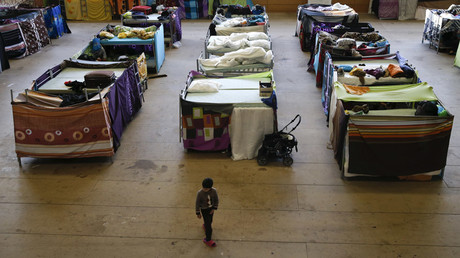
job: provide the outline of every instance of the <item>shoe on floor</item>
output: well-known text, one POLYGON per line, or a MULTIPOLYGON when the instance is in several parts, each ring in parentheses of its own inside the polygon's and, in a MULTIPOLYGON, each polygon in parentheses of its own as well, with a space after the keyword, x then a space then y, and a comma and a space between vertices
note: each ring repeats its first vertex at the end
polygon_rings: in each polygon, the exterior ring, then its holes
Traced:
POLYGON ((216 243, 212 240, 206 241, 206 238, 204 238, 203 241, 207 246, 212 247, 216 247, 216 243))

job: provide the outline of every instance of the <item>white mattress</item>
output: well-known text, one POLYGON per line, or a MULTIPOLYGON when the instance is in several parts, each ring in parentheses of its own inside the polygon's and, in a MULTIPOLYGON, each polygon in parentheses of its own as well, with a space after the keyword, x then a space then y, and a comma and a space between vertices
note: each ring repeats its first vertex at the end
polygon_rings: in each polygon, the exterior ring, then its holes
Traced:
MULTIPOLYGON (((70 87, 66 86, 63 82, 76 80, 84 83, 84 77, 87 73, 95 70, 96 69, 80 68, 76 68, 72 67, 70 68, 66 68, 62 71, 54 78, 47 82, 38 89, 39 91, 43 92, 56 94, 63 93, 71 93, 73 92, 70 87)), ((116 76, 119 77, 123 72, 126 68, 112 68, 108 69, 100 69, 100 71, 114 71, 116 76)), ((87 88, 87 92, 97 92, 98 89, 91 88, 87 88)))
POLYGON ((259 95, 259 81, 266 82, 270 82, 270 78, 253 78, 241 79, 223 78, 221 79, 212 79, 210 80, 217 81, 222 84, 221 88, 218 92, 206 93, 187 93, 185 100, 192 102, 197 103, 226 104, 235 104, 239 106, 265 106, 261 100, 261 98, 259 95))

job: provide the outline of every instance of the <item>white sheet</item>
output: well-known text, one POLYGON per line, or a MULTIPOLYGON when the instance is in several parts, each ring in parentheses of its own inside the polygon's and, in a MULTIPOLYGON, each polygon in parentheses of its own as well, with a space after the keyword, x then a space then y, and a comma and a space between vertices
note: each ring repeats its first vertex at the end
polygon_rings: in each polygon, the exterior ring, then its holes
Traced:
MULTIPOLYGON (((229 78, 213 78, 212 80, 221 84, 219 91, 226 90, 258 90, 259 88, 259 81, 264 82, 270 82, 270 78, 247 78, 243 79, 229 78)), ((199 79, 194 79, 194 81, 197 80, 210 80, 208 79, 201 79, 197 78, 199 79)))
POLYGON ((196 103, 226 104, 232 104, 236 105, 240 104, 260 106, 264 106, 263 101, 262 103, 261 98, 259 95, 259 89, 255 90, 220 90, 219 92, 211 93, 187 93, 186 100, 196 103))
POLYGON ((265 134, 273 133, 273 125, 274 117, 272 108, 268 107, 235 107, 231 115, 231 123, 229 128, 232 150, 232 160, 252 159, 257 156, 258 149, 261 147, 265 134))

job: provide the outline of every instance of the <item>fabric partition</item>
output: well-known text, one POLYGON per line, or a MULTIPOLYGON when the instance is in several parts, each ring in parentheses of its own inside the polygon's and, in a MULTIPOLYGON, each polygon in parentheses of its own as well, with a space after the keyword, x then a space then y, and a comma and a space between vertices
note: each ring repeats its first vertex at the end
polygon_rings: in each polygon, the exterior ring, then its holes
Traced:
POLYGON ((206 17, 208 16, 208 1, 206 0, 178 0, 178 3, 180 11, 179 13, 181 18, 192 19, 196 19, 206 17))
POLYGON ((418 0, 399 0, 399 9, 398 20, 403 20, 414 19, 417 8, 418 0))
POLYGON ((460 41, 459 43, 459 47, 458 45, 457 51, 454 62, 454 65, 460 68, 460 41))
POLYGON ((26 55, 34 54, 40 50, 51 42, 47 31, 42 12, 38 11, 35 17, 31 19, 26 20, 19 23, 25 42, 26 46, 26 55))
POLYGON ((182 120, 182 137, 184 148, 203 151, 215 151, 224 150, 228 148, 230 144, 229 126, 230 120, 230 116, 232 109, 232 105, 208 105, 198 104, 180 99, 180 105, 182 120))
POLYGON ((82 12, 81 8, 81 4, 80 0, 66 0, 65 3, 66 18, 69 20, 83 20, 82 12))
POLYGON ((16 153, 18 157, 55 158, 77 158, 101 156, 112 156, 114 153, 112 146, 112 136, 110 128, 110 119, 108 113, 108 104, 106 100, 101 101, 88 102, 83 105, 63 108, 54 108, 38 106, 25 102, 13 102, 12 105, 14 125, 14 130, 16 146, 16 153))
POLYGON ((55 39, 63 36, 64 33, 66 33, 65 25, 64 24, 65 22, 62 17, 61 11, 61 7, 60 6, 56 6, 54 7, 45 9, 44 14, 44 18, 45 24, 48 30, 48 33, 49 37, 55 39))
POLYGON ((380 0, 379 3, 378 13, 378 17, 381 19, 398 19, 399 13, 399 0, 380 0))
POLYGON ((108 94, 110 115, 111 116, 114 144, 115 151, 119 147, 122 134, 128 124, 142 107, 142 100, 141 95, 142 93, 140 83, 140 78, 137 74, 137 65, 133 64, 127 69, 123 73, 116 81, 108 94))
POLYGON ((265 135, 273 133, 274 125, 274 112, 272 108, 268 107, 235 107, 231 113, 230 135, 232 150, 232 158, 235 160, 252 159, 257 156, 257 153, 262 144, 265 135))
POLYGON ((349 153, 348 173, 393 176, 398 176, 425 173, 441 169, 446 166, 447 155, 452 126, 453 126, 453 117, 439 117, 435 116, 431 117, 398 117, 386 116, 382 117, 364 116, 350 116, 348 126, 348 131, 349 153))
MULTIPOLYGON (((86 20, 103 21, 107 21, 112 20, 112 10, 115 14, 115 9, 113 3, 108 0, 66 0, 65 3, 66 18, 69 20, 86 20)), ((127 6, 121 3, 118 7, 127 6)), ((120 0, 119 2, 124 2, 120 0)))
POLYGON ((9 69, 10 67, 7 55, 5 49, 5 43, 1 32, 0 34, 0 73, 4 70, 9 69))
POLYGON ((106 0, 103 1, 99 0, 86 0, 87 7, 87 11, 88 19, 91 20, 96 20, 100 21, 105 20, 112 20, 112 16, 110 10, 105 6, 108 4, 106 0))

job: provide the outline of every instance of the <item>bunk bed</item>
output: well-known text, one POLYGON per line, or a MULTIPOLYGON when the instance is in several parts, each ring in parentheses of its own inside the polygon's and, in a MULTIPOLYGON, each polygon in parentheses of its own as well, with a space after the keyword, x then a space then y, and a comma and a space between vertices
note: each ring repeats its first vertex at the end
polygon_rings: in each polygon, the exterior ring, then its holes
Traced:
POLYGON ((243 75, 249 73, 258 73, 272 70, 274 65, 274 56, 271 50, 266 51, 261 47, 250 47, 226 53, 222 56, 211 56, 206 59, 203 52, 197 60, 197 70, 207 75, 230 76, 234 76, 243 75))
POLYGON ((245 159, 251 159, 257 156, 257 151, 261 146, 265 134, 272 133, 276 128, 275 112, 276 108, 276 97, 274 93, 275 88, 272 72, 261 73, 252 75, 228 78, 209 78, 196 72, 190 72, 185 88, 180 95, 180 125, 181 137, 185 149, 204 151, 216 151, 227 150, 231 144, 232 158, 236 160, 245 159), (260 96, 260 83, 271 84, 273 92, 266 96, 260 96))
POLYGON ((172 48, 172 44, 177 41, 180 41, 182 37, 181 21, 179 16, 178 9, 177 9, 172 12, 165 11, 160 14, 156 13, 148 14, 142 14, 136 13, 128 16, 125 14, 121 16, 122 24, 126 26, 139 27, 148 27, 153 25, 158 26, 163 23, 164 29, 164 39, 165 43, 168 43, 169 48, 172 48), (167 12, 167 15, 162 14, 167 12))
POLYGON ((306 4, 298 6, 297 15, 297 19, 295 35, 299 37, 300 45, 302 51, 308 51, 310 48, 310 44, 315 43, 311 41, 311 35, 313 28, 315 22, 336 23, 357 23, 359 19, 359 14, 347 5, 342 5, 339 3, 337 3, 333 5, 313 4, 306 4))
POLYGON ((327 51, 325 55, 324 67, 322 75, 322 96, 321 98, 324 111, 327 118, 329 121, 330 98, 332 94, 334 82, 338 81, 343 84, 361 86, 393 85, 410 84, 421 82, 419 78, 416 70, 405 58, 401 56, 399 52, 388 56, 384 56, 367 58, 365 57, 360 60, 339 60, 333 61, 330 54, 327 51), (388 69, 390 65, 393 72, 392 74, 388 69), (352 72, 354 68, 362 70, 358 71, 352 72))
POLYGON ((422 39, 422 44, 426 39, 429 43, 429 46, 435 48, 437 51, 442 50, 455 50, 458 45, 459 41, 458 34, 458 28, 460 28, 460 5, 452 5, 447 9, 427 9, 426 11, 424 29, 422 39))
POLYGON ((402 179, 407 179, 414 176, 422 176, 426 179, 437 178, 442 178, 444 169, 446 165, 447 155, 454 116, 445 109, 434 93, 432 87, 426 83, 399 85, 360 87, 364 93, 360 95, 353 92, 355 90, 335 81, 333 94, 329 126, 331 143, 334 155, 345 178, 349 178, 365 176, 380 177, 396 177, 402 179), (369 106, 369 112, 364 112, 355 107, 363 107, 364 103, 369 106), (435 110, 425 108, 432 106, 435 110))
MULTIPOLYGON (((163 35, 164 29, 162 25, 157 28, 154 34, 153 38, 141 39, 137 37, 127 38, 118 38, 113 30, 118 26, 108 25, 103 28, 100 31, 95 37, 101 39, 94 41, 94 38, 81 50, 73 55, 71 59, 95 61, 120 61, 120 59, 130 59, 135 60, 143 53, 145 54, 147 65, 147 69, 149 73, 159 73, 160 69, 165 59, 164 33, 163 35), (100 44, 105 54, 105 58, 102 54, 95 56, 92 50, 94 44, 100 44), (100 32, 109 32, 114 33, 113 38, 107 38, 100 35, 107 35, 100 32)), ((131 29, 131 27, 126 27, 123 29, 131 29)))
POLYGON ((12 102, 16 155, 21 166, 21 157, 46 158, 83 158, 101 156, 109 157, 114 155, 115 151, 119 147, 122 134, 125 128, 134 117, 141 107, 143 97, 136 62, 88 63, 65 60, 60 64, 49 69, 34 81, 31 88, 20 93, 12 102), (113 71, 117 77, 112 84, 102 89, 75 88, 64 85, 66 81, 76 81, 83 82, 86 73, 96 71, 113 71))
POLYGON ((324 31, 320 31, 317 34, 314 51, 311 52, 311 56, 309 62, 309 71, 315 70, 316 76, 316 87, 322 87, 322 77, 325 57, 325 53, 328 52, 331 56, 333 60, 360 60, 364 57, 372 58, 379 57, 384 57, 390 55, 390 43, 381 35, 377 32, 359 33, 361 32, 346 32, 340 36, 337 36, 324 31))

